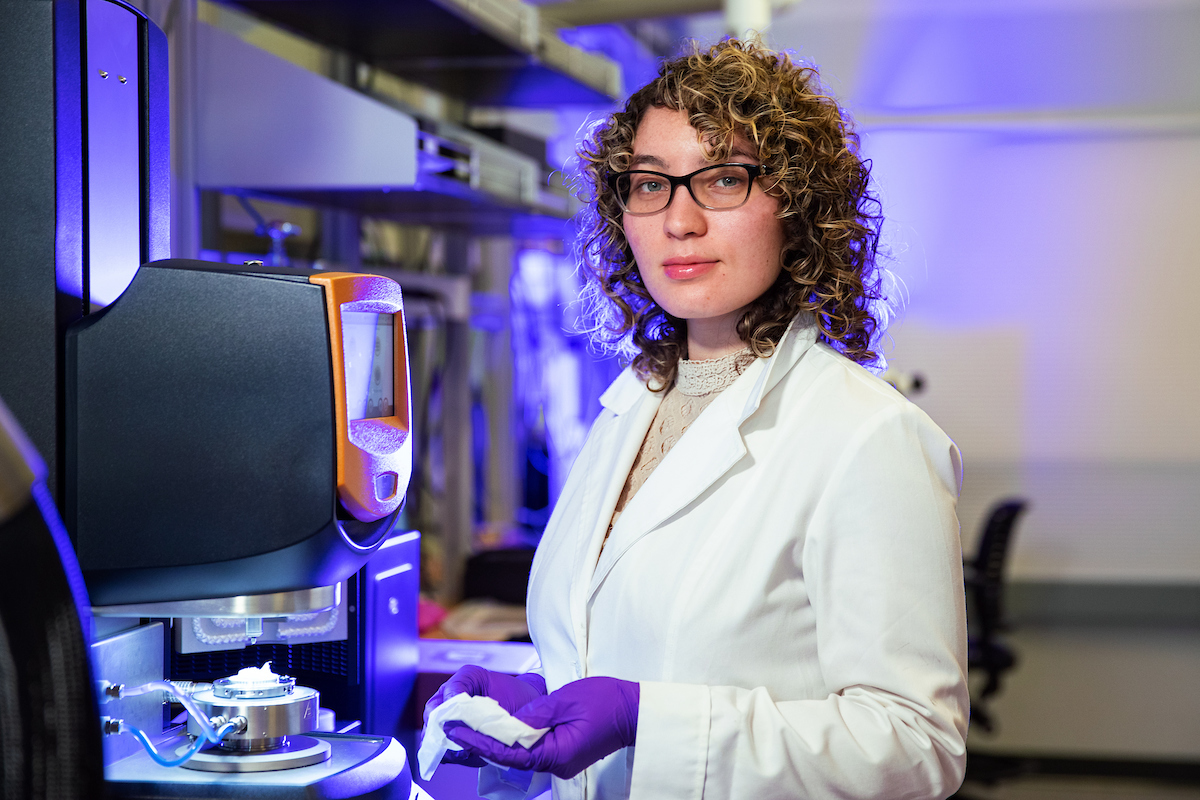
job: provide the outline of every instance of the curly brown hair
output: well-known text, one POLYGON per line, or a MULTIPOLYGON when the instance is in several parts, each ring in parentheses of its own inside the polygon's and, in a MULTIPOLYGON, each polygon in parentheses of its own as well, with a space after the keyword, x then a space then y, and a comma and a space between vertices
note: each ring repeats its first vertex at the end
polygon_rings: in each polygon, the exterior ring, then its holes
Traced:
POLYGON ((768 50, 758 42, 727 39, 703 51, 695 44, 691 53, 663 62, 658 77, 628 98, 624 109, 611 114, 593 129, 580 146, 576 191, 584 206, 578 218, 576 253, 584 278, 583 307, 588 332, 600 347, 630 354, 638 377, 660 390, 672 384, 679 359, 686 356, 686 321, 667 314, 646 290, 623 230, 621 205, 608 183, 609 176, 629 168, 634 137, 645 112, 653 106, 686 111, 710 162, 725 160, 740 135, 755 147, 765 171, 761 186, 780 201, 778 215, 784 227, 783 270, 773 286, 747 307, 737 324, 737 332, 757 356, 770 355, 795 316, 810 311, 819 327, 819 337, 862 365, 880 361, 872 343, 883 327, 874 310, 882 296, 876 260, 882 215, 869 181, 870 162, 858 156, 859 141, 842 109, 823 87, 815 68, 794 64, 787 55, 768 50))

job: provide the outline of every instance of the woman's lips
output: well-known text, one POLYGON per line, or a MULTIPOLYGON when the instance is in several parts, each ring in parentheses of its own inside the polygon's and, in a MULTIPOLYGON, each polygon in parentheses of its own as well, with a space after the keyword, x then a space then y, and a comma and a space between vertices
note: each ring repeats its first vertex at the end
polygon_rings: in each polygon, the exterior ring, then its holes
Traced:
POLYGON ((710 271, 715 268, 717 261, 690 260, 669 260, 664 263, 665 276, 673 280, 684 280, 697 277, 710 271))

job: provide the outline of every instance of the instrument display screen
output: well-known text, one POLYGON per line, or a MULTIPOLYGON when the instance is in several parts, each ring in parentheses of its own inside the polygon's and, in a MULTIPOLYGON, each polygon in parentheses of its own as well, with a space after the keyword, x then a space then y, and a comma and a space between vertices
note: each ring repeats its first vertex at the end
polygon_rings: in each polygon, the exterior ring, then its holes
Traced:
POLYGON ((394 371, 394 318, 392 314, 344 311, 341 311, 345 373, 347 415, 349 420, 369 419, 394 416, 395 412, 394 371))

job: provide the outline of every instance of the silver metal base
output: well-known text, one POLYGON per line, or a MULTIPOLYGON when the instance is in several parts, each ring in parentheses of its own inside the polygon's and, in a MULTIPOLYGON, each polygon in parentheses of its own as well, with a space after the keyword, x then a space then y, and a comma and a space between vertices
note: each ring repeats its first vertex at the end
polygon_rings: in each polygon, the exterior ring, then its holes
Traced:
POLYGON ((327 610, 338 605, 341 584, 331 586, 276 593, 218 598, 92 607, 92 613, 97 616, 118 617, 165 617, 268 618, 310 613, 327 610))
POLYGON ((258 753, 240 753, 215 747, 200 751, 182 766, 188 769, 212 772, 237 773, 261 772, 310 766, 329 759, 332 753, 329 742, 307 736, 289 736, 282 748, 258 753))
MULTIPOLYGON (((159 766, 143 751, 105 766, 106 788, 112 800, 230 800, 235 797, 253 800, 393 800, 409 797, 411 783, 404 749, 391 737, 313 733, 312 738, 329 742, 333 753, 329 759, 306 767, 255 772, 223 773, 159 766)), ((191 742, 182 736, 159 744, 160 753, 174 753, 191 742)))
MULTIPOLYGON (((192 699, 209 718, 219 715, 228 720, 241 717, 248 721, 242 732, 229 735, 225 741, 228 749, 255 749, 253 743, 262 740, 307 733, 316 729, 319 705, 319 692, 307 687, 296 687, 293 693, 279 697, 246 699, 220 698, 215 696, 212 690, 203 690, 192 695, 192 699)), ((199 736, 201 730, 196 720, 188 719, 188 733, 199 736)))

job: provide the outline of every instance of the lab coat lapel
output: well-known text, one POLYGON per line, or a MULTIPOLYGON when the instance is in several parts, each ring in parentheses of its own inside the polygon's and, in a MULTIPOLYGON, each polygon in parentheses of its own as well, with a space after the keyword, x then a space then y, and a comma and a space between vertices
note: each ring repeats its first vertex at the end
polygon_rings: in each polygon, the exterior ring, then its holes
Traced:
POLYGON ((587 590, 617 501, 663 395, 649 391, 630 370, 626 370, 600 398, 601 405, 616 415, 605 422, 606 429, 595 433, 611 445, 601 449, 587 468, 597 479, 589 484, 579 513, 580 527, 577 538, 571 598, 571 613, 579 656, 586 659, 586 614, 587 590))
MULTIPOLYGON (((739 460, 746 452, 737 424, 736 416, 744 401, 748 388, 752 386, 753 376, 745 374, 705 409, 654 470, 622 513, 602 553, 589 583, 587 594, 588 601, 622 555, 640 539, 701 495, 739 460)), ((751 366, 761 371, 762 363, 751 366)))
MULTIPOLYGON (((756 411, 763 397, 799 360, 815 341, 815 329, 808 322, 810 318, 802 316, 794 320, 771 358, 758 360, 704 410, 649 477, 623 512, 602 552, 597 544, 588 563, 596 564, 583 602, 589 601, 621 556, 639 540, 701 496, 745 455, 746 449, 739 426, 756 411)), ((619 477, 619 493, 653 416, 651 412, 638 429, 641 433, 619 477)))

